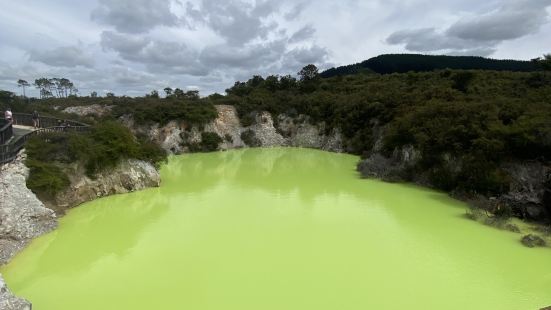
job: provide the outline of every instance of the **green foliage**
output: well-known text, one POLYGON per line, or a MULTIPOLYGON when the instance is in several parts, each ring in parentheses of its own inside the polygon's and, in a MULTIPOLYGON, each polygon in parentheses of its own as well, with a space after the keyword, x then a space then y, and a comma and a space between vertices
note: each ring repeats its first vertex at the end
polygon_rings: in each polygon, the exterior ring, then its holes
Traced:
POLYGON ((308 81, 316 79, 319 75, 318 68, 314 65, 313 64, 309 64, 303 68, 297 73, 300 78, 301 81, 308 81))
POLYGON ((77 154, 77 158, 81 158, 86 162, 85 166, 89 175, 93 175, 101 170, 114 167, 122 158, 136 158, 140 157, 140 146, 128 128, 116 122, 105 122, 96 125, 88 135, 82 136, 72 148, 77 154))
POLYGON ((217 151, 219 148, 219 144, 223 142, 222 138, 217 134, 213 132, 202 132, 201 137, 201 142, 202 150, 205 152, 210 152, 217 151))
POLYGON ((59 167, 54 164, 31 159, 27 159, 26 164, 30 171, 29 177, 27 183, 28 188, 34 192, 44 194, 50 197, 52 197, 58 192, 65 189, 69 184, 69 180, 67 176, 59 167))
POLYGON ((145 160, 154 163, 158 163, 166 159, 166 154, 159 146, 147 140, 135 138, 128 128, 119 123, 112 121, 107 121, 96 124, 89 133, 50 133, 33 137, 27 141, 26 148, 28 156, 27 164, 31 169, 31 175, 27 183, 32 190, 38 193, 53 195, 68 185, 67 177, 63 172, 63 166, 77 161, 83 164, 88 175, 92 178, 97 173, 116 166, 123 159, 128 159, 132 158, 145 160))
POLYGON ((463 72, 458 72, 451 77, 453 84, 452 86, 453 88, 462 92, 467 92, 468 87, 475 76, 473 72, 467 71, 461 71, 463 72))
POLYGON ((210 102, 204 101, 179 99, 171 97, 167 99, 159 100, 161 99, 153 98, 144 98, 128 99, 126 104, 120 104, 115 107, 112 114, 116 117, 128 114, 132 115, 135 121, 139 124, 159 123, 162 126, 173 120, 182 120, 194 125, 203 125, 215 119, 217 115, 216 109, 210 102))
POLYGON ((219 146, 223 141, 223 140, 218 134, 211 132, 202 132, 201 135, 201 142, 199 143, 194 143, 190 145, 189 144, 190 151, 195 152, 213 152, 219 150, 219 146))
POLYGON ((251 130, 247 130, 241 133, 241 137, 242 141, 248 146, 251 147, 256 147, 261 146, 261 142, 256 136, 255 132, 251 130))

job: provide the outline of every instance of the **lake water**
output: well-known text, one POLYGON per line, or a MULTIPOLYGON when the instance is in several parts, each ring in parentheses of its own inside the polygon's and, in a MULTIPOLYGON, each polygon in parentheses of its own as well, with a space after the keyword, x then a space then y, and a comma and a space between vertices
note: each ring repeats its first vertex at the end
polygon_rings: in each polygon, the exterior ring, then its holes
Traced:
POLYGON ((32 301, 36 310, 140 309, 239 310, 349 310, 363 309, 532 310, 551 305, 551 249, 526 249, 519 243, 520 235, 489 228, 464 218, 465 206, 441 193, 416 187, 360 179, 355 171, 357 157, 313 150, 276 148, 240 150, 221 153, 199 154, 172 157, 162 170, 162 188, 97 200, 70 211, 60 222, 59 229, 36 240, 1 271, 14 292, 32 301))

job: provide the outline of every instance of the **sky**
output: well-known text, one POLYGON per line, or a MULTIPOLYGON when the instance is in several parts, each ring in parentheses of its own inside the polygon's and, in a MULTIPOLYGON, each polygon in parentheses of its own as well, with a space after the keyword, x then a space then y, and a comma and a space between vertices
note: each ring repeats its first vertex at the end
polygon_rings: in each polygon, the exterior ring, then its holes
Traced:
MULTIPOLYGON (((155 89, 162 93, 165 87, 199 90, 201 94, 222 93, 236 81, 245 81, 253 75, 295 75, 303 66, 312 63, 322 69, 355 63, 386 53, 411 53, 484 56, 501 59, 531 59, 551 52, 551 0, 315 0, 39 0, 0 0, 0 89, 21 93, 16 82, 20 78, 31 82, 40 77, 66 77, 75 83, 80 95, 88 95, 93 91, 103 94, 113 92, 118 95, 141 96, 155 89)), ((37 96, 37 90, 30 86, 26 95, 37 96)))

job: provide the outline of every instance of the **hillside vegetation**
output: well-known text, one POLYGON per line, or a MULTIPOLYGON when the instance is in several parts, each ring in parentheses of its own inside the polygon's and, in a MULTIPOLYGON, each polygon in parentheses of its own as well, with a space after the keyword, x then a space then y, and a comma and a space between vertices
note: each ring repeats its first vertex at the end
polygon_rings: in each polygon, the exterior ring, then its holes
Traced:
POLYGON ((381 55, 356 64, 332 68, 321 73, 322 77, 326 78, 345 75, 355 74, 368 71, 384 74, 397 73, 404 73, 412 71, 423 72, 446 69, 477 70, 512 71, 529 72, 538 71, 539 67, 536 61, 500 60, 471 56, 422 55, 418 54, 390 54, 386 55, 381 55))

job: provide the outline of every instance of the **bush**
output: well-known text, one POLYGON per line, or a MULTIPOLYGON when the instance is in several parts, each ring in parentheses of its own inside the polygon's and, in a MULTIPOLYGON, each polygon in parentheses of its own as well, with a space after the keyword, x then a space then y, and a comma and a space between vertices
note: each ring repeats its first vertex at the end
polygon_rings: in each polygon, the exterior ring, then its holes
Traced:
POLYGON ((40 193, 52 197, 57 193, 67 188, 70 183, 66 174, 58 167, 54 164, 31 159, 27 159, 26 164, 30 171, 29 177, 27 181, 27 187, 36 193, 40 193))
POLYGON ((261 142, 256 136, 255 132, 249 129, 241 133, 241 138, 242 140, 245 144, 246 145, 250 147, 257 147, 261 146, 261 142))
POLYGON ((197 143, 192 143, 188 145, 190 152, 213 152, 219 150, 219 144, 223 142, 222 138, 218 134, 210 132, 202 132, 201 135, 201 142, 197 143))
POLYGON ((106 121, 93 126, 90 132, 82 133, 51 133, 33 137, 27 141, 26 148, 28 156, 27 164, 32 171, 27 184, 33 191, 51 196, 63 189, 69 184, 68 178, 62 171, 61 167, 65 164, 76 162, 83 164, 89 177, 93 177, 97 173, 116 166, 123 159, 132 158, 144 160, 156 164, 166 160, 166 153, 157 145, 143 138, 137 139, 129 130, 121 124, 113 121, 106 121))
POLYGON ((114 117, 119 117, 126 114, 132 115, 137 124, 143 124, 158 123, 162 126, 173 120, 182 120, 194 125, 203 125, 213 120, 217 117, 217 112, 212 103, 207 101, 175 99, 171 98, 167 99, 143 98, 137 98, 126 104, 117 105, 113 110, 114 117))
POLYGON ((452 88, 453 88, 462 92, 467 92, 469 86, 474 77, 475 76, 473 72, 468 71, 464 71, 462 72, 458 72, 451 77, 451 78, 453 82, 452 88))
POLYGON ((222 138, 217 134, 213 132, 203 132, 201 135, 201 151, 206 152, 210 152, 217 151, 219 148, 219 144, 223 142, 222 138))

